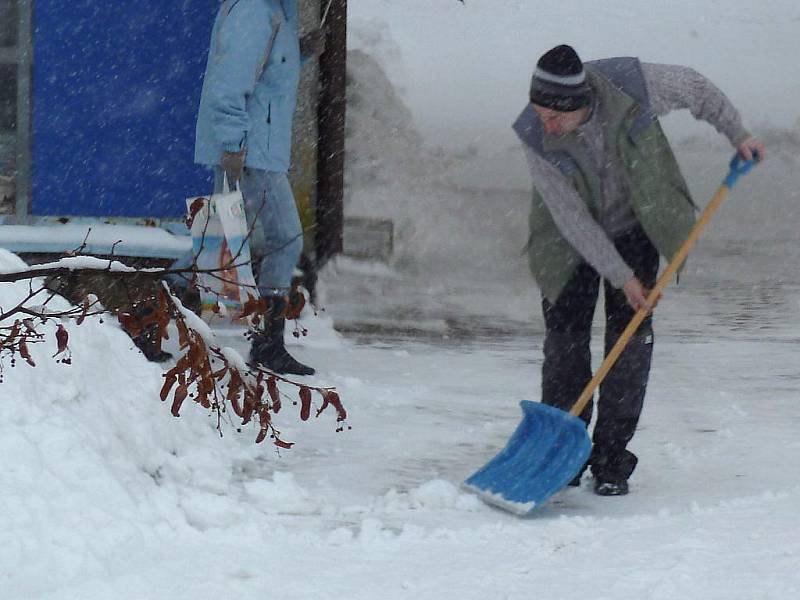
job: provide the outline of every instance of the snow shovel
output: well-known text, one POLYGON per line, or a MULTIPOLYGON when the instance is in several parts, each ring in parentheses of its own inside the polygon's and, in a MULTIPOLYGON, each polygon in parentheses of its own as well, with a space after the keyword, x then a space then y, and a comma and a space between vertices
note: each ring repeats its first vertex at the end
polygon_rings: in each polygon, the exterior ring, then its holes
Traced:
MULTIPOLYGON (((642 307, 634 316, 569 412, 545 404, 522 400, 523 419, 502 451, 464 482, 464 488, 474 492, 485 502, 521 516, 528 515, 561 489, 579 473, 589 457, 592 445, 585 423, 579 416, 593 396, 594 392, 613 366, 628 342, 648 314, 648 310, 642 307)), ((647 298, 648 305, 653 306, 670 280, 677 272, 704 229, 740 176, 750 171, 758 157, 752 161, 745 161, 737 154, 730 163, 730 172, 661 276, 647 298)))

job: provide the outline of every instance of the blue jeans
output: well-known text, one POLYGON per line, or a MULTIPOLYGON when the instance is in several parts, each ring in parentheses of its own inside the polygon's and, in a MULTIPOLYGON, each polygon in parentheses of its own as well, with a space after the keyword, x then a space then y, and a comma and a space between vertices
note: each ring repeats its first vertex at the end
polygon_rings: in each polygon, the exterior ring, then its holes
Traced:
MULTIPOLYGON (((303 233, 293 193, 286 173, 245 168, 240 182, 248 224, 252 231, 250 240, 251 254, 254 265, 260 263, 260 270, 255 274, 260 294, 264 297, 282 296, 288 293, 294 269, 298 262, 303 248, 303 233)), ((194 252, 190 251, 175 262, 171 268, 190 268, 194 259, 194 252)), ((219 167, 214 167, 214 193, 221 193, 223 186, 223 170, 219 167)), ((169 282, 177 287, 186 287, 186 282, 172 276, 169 282)))

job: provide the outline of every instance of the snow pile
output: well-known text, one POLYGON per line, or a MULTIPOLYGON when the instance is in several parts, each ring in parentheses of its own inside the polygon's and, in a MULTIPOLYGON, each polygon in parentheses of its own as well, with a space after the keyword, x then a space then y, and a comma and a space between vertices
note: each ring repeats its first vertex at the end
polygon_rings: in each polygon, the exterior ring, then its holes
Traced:
POLYGON ((423 140, 413 127, 410 112, 374 57, 361 50, 350 50, 348 54, 348 103, 346 167, 347 171, 346 184, 349 192, 373 186, 405 184, 411 175, 425 176, 425 160, 418 154, 423 140))
MULTIPOLYGON (((80 570, 88 574, 98 573, 143 543, 151 543, 159 530, 185 527, 186 519, 181 515, 178 488, 190 480, 205 479, 211 489, 220 472, 211 463, 204 469, 194 469, 181 457, 187 453, 187 440, 212 435, 208 427, 189 416, 178 428, 158 399, 161 370, 147 363, 120 329, 91 316, 79 327, 69 327, 72 366, 63 365, 50 358, 55 351, 55 324, 39 327, 48 341, 30 346, 35 368, 19 360, 13 369, 6 364, 0 406, 0 444, 5 463, 0 473, 0 501, 5 524, 0 541, 0 563, 13 575, 4 590, 11 598, 22 589, 47 589, 80 570)), ((29 287, 24 283, 0 285, 0 304, 7 309, 24 298, 29 287)), ((0 249, 0 269, 6 271, 26 269, 24 262, 0 249)), ((56 297, 51 308, 68 308, 68 303, 56 297)))
POLYGON ((290 513, 296 515, 312 515, 320 512, 323 504, 317 499, 313 499, 307 490, 302 487, 297 483, 293 474, 285 472, 276 472, 272 475, 272 480, 259 479, 252 481, 246 481, 244 485, 246 496, 260 511, 270 514, 290 513))
MULTIPOLYGON (((449 179, 446 172, 464 161, 465 157, 435 150, 423 145, 423 139, 412 120, 410 111, 404 101, 402 89, 386 77, 386 64, 400 59, 379 59, 387 55, 393 57, 395 44, 387 27, 361 23, 352 28, 352 48, 348 53, 348 116, 346 172, 347 192, 345 199, 347 214, 391 218, 400 228, 401 250, 420 259, 435 256, 442 260, 456 244, 461 251, 489 236, 481 231, 495 217, 499 203, 508 204, 507 198, 465 196, 457 178, 449 179), (458 239, 446 233, 467 233, 462 230, 474 223, 477 235, 458 239)), ((492 235, 497 249, 493 254, 500 257, 504 245, 502 240, 492 235)))
POLYGON ((407 493, 400 493, 395 490, 390 491, 385 498, 386 510, 393 511, 414 509, 418 510, 429 509, 451 509, 467 511, 476 511, 481 509, 482 503, 474 496, 465 494, 448 481, 437 479, 428 482, 419 487, 414 489, 407 493))
MULTIPOLYGON (((44 592, 82 578, 112 573, 126 562, 126 558, 163 543, 164 536, 182 536, 201 529, 242 526, 253 518, 254 506, 268 501, 271 511, 296 510, 304 495, 295 484, 277 474, 272 482, 261 481, 244 486, 236 482, 242 464, 251 463, 257 456, 273 456, 271 445, 254 446, 255 432, 246 427, 240 435, 230 423, 223 423, 224 440, 217 435, 215 418, 195 404, 185 404, 180 419, 174 419, 159 398, 162 369, 147 362, 115 323, 89 316, 81 326, 65 323, 70 334, 71 366, 54 360, 56 323, 38 327, 47 341, 29 345, 35 368, 18 359, 13 367, 5 360, 0 403, 0 512, 3 516, 0 532, 0 571, 4 598, 19 598, 25 593, 44 592)), ((0 285, 0 303, 6 310, 27 296, 28 282, 0 285)), ((19 258, 0 248, 0 272, 27 269, 19 258)), ((69 308, 67 301, 56 297, 48 306, 53 310, 69 308)))

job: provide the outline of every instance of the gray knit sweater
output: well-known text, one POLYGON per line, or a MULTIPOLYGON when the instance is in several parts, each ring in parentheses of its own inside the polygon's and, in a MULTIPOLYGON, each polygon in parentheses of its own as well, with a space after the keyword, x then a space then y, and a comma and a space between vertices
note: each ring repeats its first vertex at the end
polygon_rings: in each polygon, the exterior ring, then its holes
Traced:
MULTIPOLYGON (((616 154, 606 152, 603 126, 594 109, 589 119, 577 131, 578 138, 586 145, 603 185, 603 197, 599 199, 598 214, 596 220, 591 214, 586 204, 569 181, 555 166, 526 146, 525 147, 533 182, 548 208, 559 231, 572 246, 599 274, 616 288, 620 288, 633 277, 633 272, 614 247, 612 238, 636 225, 636 218, 627 200, 622 164, 616 154)), ((695 118, 709 122, 736 147, 751 135, 743 127, 740 115, 724 94, 706 78, 691 68, 673 65, 641 63, 653 109, 659 117, 675 110, 689 109, 695 118)))

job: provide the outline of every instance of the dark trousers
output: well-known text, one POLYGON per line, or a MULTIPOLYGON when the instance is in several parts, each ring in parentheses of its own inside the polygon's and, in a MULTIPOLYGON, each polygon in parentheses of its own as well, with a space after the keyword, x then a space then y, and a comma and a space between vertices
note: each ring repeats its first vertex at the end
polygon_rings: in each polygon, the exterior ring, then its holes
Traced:
MULTIPOLYGON (((592 267, 583 262, 577 269, 554 304, 543 298, 543 308, 546 332, 542 373, 542 402, 569 411, 592 377, 590 345, 591 327, 599 290, 600 277, 592 267)), ((642 408, 649 374, 653 344, 652 318, 648 317, 642 324, 600 386, 592 452, 589 462, 593 474, 597 480, 619 482, 628 480, 636 465, 637 457, 626 448, 634 434, 642 408)), ((655 287, 660 256, 640 226, 614 238, 615 247, 646 288, 655 287)), ((605 352, 608 353, 635 313, 629 305, 623 292, 604 282, 605 317, 605 352)), ((589 425, 593 408, 591 402, 580 417, 589 425)))

